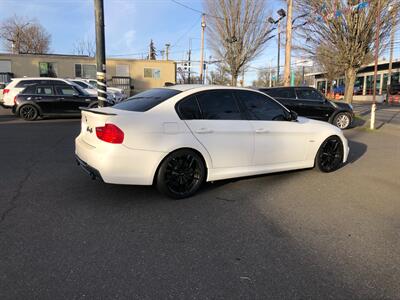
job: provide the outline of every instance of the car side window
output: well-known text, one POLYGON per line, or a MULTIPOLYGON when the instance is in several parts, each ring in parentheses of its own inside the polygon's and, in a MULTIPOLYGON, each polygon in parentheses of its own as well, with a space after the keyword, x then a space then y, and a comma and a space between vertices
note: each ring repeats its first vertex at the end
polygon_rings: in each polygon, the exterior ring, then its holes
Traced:
POLYGON ((274 98, 281 98, 294 99, 296 98, 295 93, 293 88, 272 88, 274 89, 262 90, 262 91, 270 96, 274 98))
POLYGON ((302 100, 319 101, 323 101, 324 99, 322 95, 317 91, 315 89, 307 88, 296 88, 297 98, 302 100))
POLYGON ((57 94, 62 95, 69 96, 79 94, 77 90, 76 90, 71 86, 64 85, 64 86, 55 86, 57 94))
POLYGON ((190 97, 183 100, 178 104, 178 111, 181 118, 181 119, 186 120, 201 119, 201 114, 199 106, 197 100, 195 96, 190 96, 190 97))
POLYGON ((234 93, 237 95, 241 102, 248 112, 251 120, 276 121, 283 121, 287 120, 287 114, 282 106, 277 103, 273 100, 259 93, 244 91, 238 91, 234 93))
POLYGON ((35 90, 35 94, 40 95, 54 95, 53 90, 54 89, 50 86, 37 86, 35 90))
POLYGON ((88 85, 80 81, 73 81, 73 82, 83 88, 88 88, 88 85))
POLYGON ((197 97, 202 113, 203 119, 216 120, 242 120, 242 114, 231 91, 223 90, 215 90, 213 91, 209 91, 203 92, 197 95, 197 97))

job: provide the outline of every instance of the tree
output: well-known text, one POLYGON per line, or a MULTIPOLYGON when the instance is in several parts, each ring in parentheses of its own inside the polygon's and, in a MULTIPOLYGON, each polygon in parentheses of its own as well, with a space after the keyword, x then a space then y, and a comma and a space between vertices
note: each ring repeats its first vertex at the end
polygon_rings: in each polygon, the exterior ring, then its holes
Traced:
POLYGON ((245 66, 256 57, 262 51, 265 44, 270 38, 270 24, 267 20, 266 15, 266 0, 203 0, 206 13, 208 17, 208 40, 217 58, 223 60, 226 64, 231 77, 231 85, 236 86, 239 75, 245 66))
POLYGON ((77 55, 86 55, 92 57, 94 57, 96 53, 96 46, 94 41, 90 39, 86 38, 82 38, 74 43, 73 48, 73 53, 77 55))
POLYGON ((10 52, 19 54, 20 53, 39 54, 48 53, 50 48, 51 35, 35 20, 14 16, 7 19, 0 24, 0 38, 2 41, 5 49, 10 52))
POLYGON ((156 56, 157 56, 156 52, 156 48, 155 48, 153 40, 151 39, 149 47, 149 53, 147 57, 147 59, 152 60, 156 60, 156 56))
POLYGON ((215 69, 210 71, 208 76, 207 77, 207 82, 214 85, 227 85, 231 83, 231 79, 228 72, 228 68, 224 64, 218 63, 215 69))
POLYGON ((376 20, 378 12, 381 14, 381 20, 379 36, 382 45, 380 49, 382 51, 390 33, 391 24, 390 20, 392 15, 388 9, 389 6, 398 7, 400 4, 398 0, 381 0, 381 6, 385 8, 380 11, 377 8, 378 0, 373 0, 366 2, 357 1, 333 0, 328 1, 322 0, 297 0, 297 8, 299 13, 307 15, 307 24, 304 25, 299 32, 299 36, 303 41, 302 49, 313 56, 317 61, 321 56, 321 50, 327 64, 333 64, 340 70, 342 70, 345 76, 345 93, 344 98, 346 102, 352 102, 353 94, 357 71, 364 65, 371 62, 372 54, 375 49, 375 35, 377 28, 376 20))

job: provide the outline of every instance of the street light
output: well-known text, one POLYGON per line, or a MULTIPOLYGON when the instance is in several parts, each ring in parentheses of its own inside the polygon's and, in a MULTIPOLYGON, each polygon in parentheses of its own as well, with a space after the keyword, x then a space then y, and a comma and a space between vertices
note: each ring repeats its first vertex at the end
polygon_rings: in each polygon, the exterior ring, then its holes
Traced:
POLYGON ((278 32, 278 48, 277 65, 277 82, 279 82, 280 72, 280 31, 280 21, 284 18, 286 17, 286 11, 283 9, 279 9, 277 12, 280 17, 276 20, 274 18, 270 17, 268 18, 268 22, 272 24, 277 24, 278 32))

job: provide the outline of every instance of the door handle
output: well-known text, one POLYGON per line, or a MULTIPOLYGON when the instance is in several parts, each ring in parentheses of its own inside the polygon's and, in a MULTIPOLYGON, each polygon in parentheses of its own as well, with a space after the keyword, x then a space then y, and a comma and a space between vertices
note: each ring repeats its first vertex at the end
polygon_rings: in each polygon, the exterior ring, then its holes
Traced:
POLYGON ((41 97, 36 97, 33 99, 37 100, 41 100, 43 98, 41 97))
POLYGON ((65 100, 65 98, 61 97, 62 98, 58 98, 58 100, 65 100))
POLYGON ((255 130, 256 133, 260 134, 265 133, 263 134, 267 133, 271 132, 264 128, 260 128, 255 130))
POLYGON ((195 130, 196 133, 201 134, 206 134, 213 133, 213 130, 206 128, 202 128, 195 130))

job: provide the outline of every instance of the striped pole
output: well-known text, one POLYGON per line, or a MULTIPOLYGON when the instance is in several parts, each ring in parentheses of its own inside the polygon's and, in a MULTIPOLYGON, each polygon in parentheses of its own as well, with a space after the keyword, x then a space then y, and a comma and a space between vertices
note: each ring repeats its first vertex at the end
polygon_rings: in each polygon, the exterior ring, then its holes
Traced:
POLYGON ((103 0, 94 0, 95 4, 95 11, 96 33, 96 51, 97 73, 97 82, 98 102, 98 106, 102 107, 106 106, 107 95, 106 90, 107 90, 106 83, 106 65, 105 44, 104 21, 104 9, 103 0))
POLYGON ((107 100, 107 94, 106 77, 106 73, 105 71, 103 72, 97 72, 97 91, 98 95, 99 107, 103 107, 106 106, 107 100))

